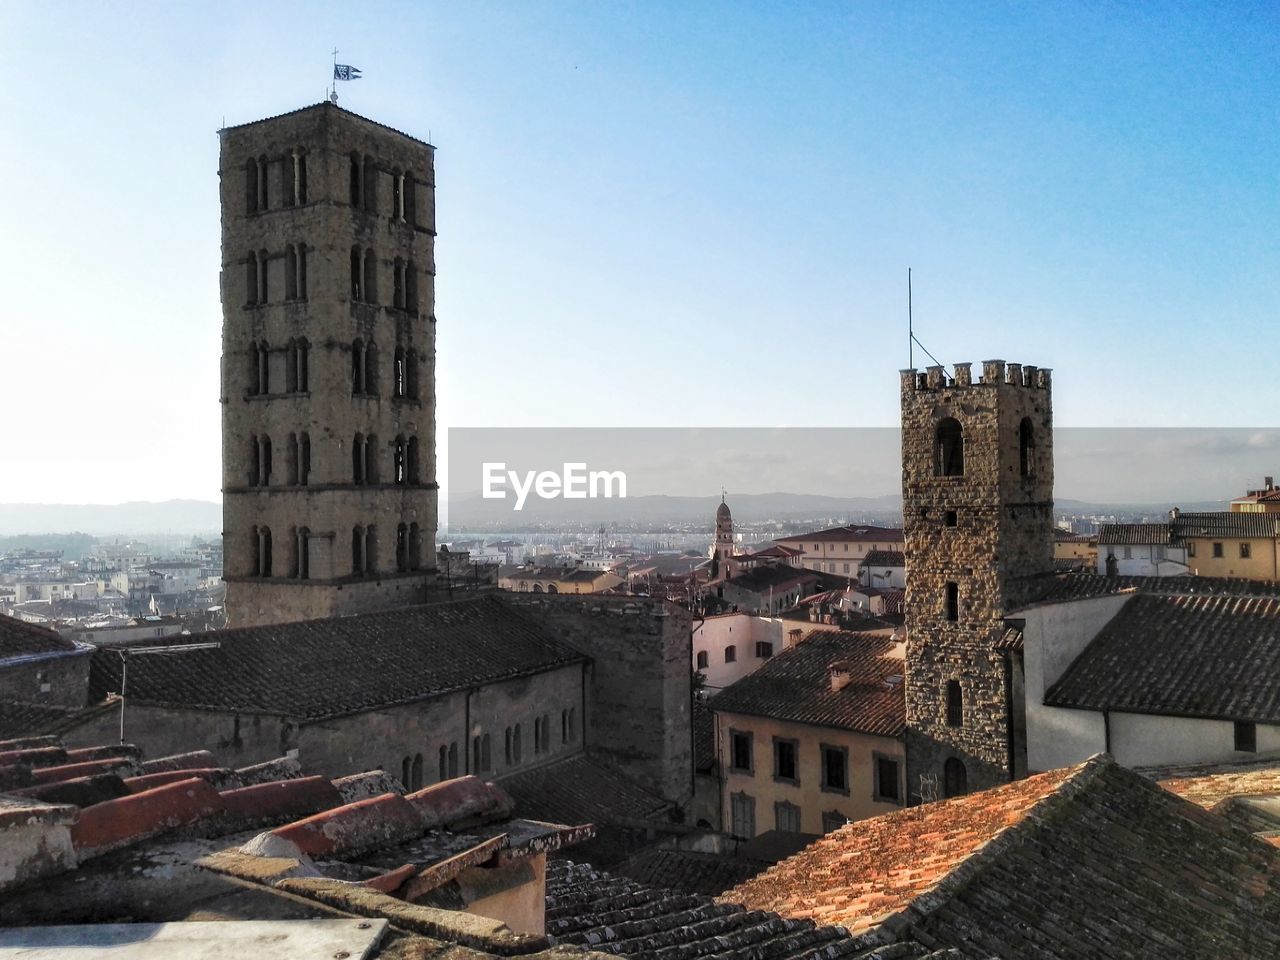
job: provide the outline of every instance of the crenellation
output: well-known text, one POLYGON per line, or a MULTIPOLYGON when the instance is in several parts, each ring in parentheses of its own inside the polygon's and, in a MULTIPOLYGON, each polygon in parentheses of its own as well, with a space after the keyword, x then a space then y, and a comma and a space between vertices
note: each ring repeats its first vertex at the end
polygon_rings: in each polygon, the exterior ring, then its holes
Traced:
POLYGON ((941 384, 937 375, 922 385, 914 371, 903 371, 902 416, 904 547, 909 569, 906 601, 908 656, 907 678, 908 778, 913 797, 944 796, 1007 781, 1018 768, 1018 747, 1010 743, 1009 700, 1010 667, 994 642, 1002 635, 1014 577, 1052 570, 1052 417, 1048 381, 1039 367, 990 359, 982 364, 982 380, 974 385, 969 364, 957 365, 955 379, 941 384), (942 521, 954 513, 954 526, 942 521))

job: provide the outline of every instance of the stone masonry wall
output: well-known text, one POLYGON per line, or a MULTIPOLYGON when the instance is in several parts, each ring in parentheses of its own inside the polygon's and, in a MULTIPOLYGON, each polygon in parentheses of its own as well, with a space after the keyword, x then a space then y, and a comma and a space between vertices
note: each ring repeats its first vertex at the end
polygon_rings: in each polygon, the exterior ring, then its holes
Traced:
POLYGON ((969 791, 1008 781, 1013 770, 1009 712, 1011 675, 1004 654, 993 646, 1003 633, 1013 577, 1052 570, 1053 473, 1050 371, 989 360, 979 381, 973 382, 969 364, 956 364, 954 380, 940 367, 902 372, 902 439, 905 548, 907 567, 907 662, 908 788, 913 798, 945 795, 947 760, 963 762, 969 791), (964 467, 961 476, 938 475, 937 425, 945 418, 958 419, 963 431, 964 467), (946 690, 949 680, 960 681, 963 720, 957 727, 948 723, 946 690), (958 586, 958 615, 951 621, 946 610, 947 583, 958 586), (1025 419, 1032 442, 1023 458, 1022 439, 1025 419))
POLYGON ((593 658, 587 701, 587 746, 605 756, 631 777, 684 809, 693 795, 691 708, 691 616, 682 608, 664 601, 588 596, 509 594, 502 599, 546 628, 557 639, 593 658))
POLYGON ((333 615, 421 600, 434 579, 437 496, 435 453, 434 150, 424 143, 324 102, 289 114, 221 131, 223 357, 222 362, 224 532, 228 612, 233 626, 333 615), (417 398, 393 396, 394 363, 397 347, 416 356, 417 398), (418 482, 396 483, 394 456, 396 437, 418 439, 418 482), (368 575, 354 572, 351 545, 353 528, 376 527, 375 555, 368 575), (310 440, 310 470, 305 486, 291 478, 289 437, 310 440), (369 438, 374 473, 368 482, 353 482, 353 444, 357 433, 369 438), (406 572, 397 570, 397 526, 416 522, 419 542, 406 572), (353 343, 374 346, 366 389, 353 391, 353 343), (255 575, 256 526, 272 531, 271 577, 255 575), (307 342, 306 390, 291 389, 290 342, 307 342), (270 437, 272 470, 267 485, 254 482, 254 439, 270 437), (369 254, 371 283, 354 297, 351 261, 353 249, 369 254), (296 530, 309 529, 308 583, 297 578, 296 530), (288 251, 306 250, 294 298, 287 287, 288 251), (268 392, 255 383, 255 352, 267 344, 268 392), (416 286, 416 306, 395 294, 398 265, 413 264, 400 287, 416 286), (394 194, 404 175, 415 182, 402 219, 394 194), (294 193, 295 157, 305 157, 306 198, 294 193), (266 173, 266 207, 249 198, 260 170, 266 173), (266 276, 266 298, 251 287, 250 259, 256 257, 254 271, 266 276), (361 170, 359 203, 351 201, 352 156, 361 170))

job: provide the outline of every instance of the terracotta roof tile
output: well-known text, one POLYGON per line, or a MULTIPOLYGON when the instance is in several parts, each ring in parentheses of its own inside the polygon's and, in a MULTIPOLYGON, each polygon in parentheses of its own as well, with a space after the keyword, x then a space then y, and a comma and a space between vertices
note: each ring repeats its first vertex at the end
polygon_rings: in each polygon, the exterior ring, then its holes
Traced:
POLYGON ((1280 599, 1266 597, 1137 595, 1131 598, 1044 696, 1048 706, 1280 723, 1280 688, 1274 680, 1280 673, 1280 599))
POLYGON ((966 957, 1034 958, 1184 958, 1269 956, 1280 937, 1280 852, 1220 817, 1184 801, 1102 756, 1075 767, 1043 774, 991 790, 851 824, 818 841, 799 854, 721 896, 720 900, 890 936, 908 935, 932 948, 955 947, 966 957))
POLYGON ((862 560, 862 567, 878 566, 897 567, 905 567, 905 554, 901 551, 872 550, 862 560))
POLYGON ((708 706, 718 713, 735 713, 762 716, 892 737, 900 736, 905 728, 904 660, 894 655, 901 647, 890 637, 861 633, 819 630, 810 632, 801 642, 777 654, 756 671, 739 680, 711 699, 708 706), (849 684, 838 691, 832 689, 831 666, 840 665, 849 675, 849 684))
POLYGON ((25 622, 12 617, 0 615, 0 660, 33 655, 55 653, 69 653, 81 648, 87 652, 88 648, 80 645, 48 628, 25 622))

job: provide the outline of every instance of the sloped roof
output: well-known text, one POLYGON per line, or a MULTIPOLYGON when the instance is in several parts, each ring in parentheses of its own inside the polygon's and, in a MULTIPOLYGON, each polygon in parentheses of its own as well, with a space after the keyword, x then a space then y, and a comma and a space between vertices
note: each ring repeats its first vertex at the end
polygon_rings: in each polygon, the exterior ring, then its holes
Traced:
POLYGON ((1280 722, 1280 601, 1266 597, 1136 595, 1130 599, 1045 695, 1045 704, 1051 706, 1263 722, 1280 722))
POLYGON ((709 705, 716 712, 745 714, 819 725, 890 737, 900 736, 905 728, 904 660, 890 655, 899 648, 892 637, 843 631, 815 630, 797 644, 778 653, 756 671, 740 679, 710 700, 709 705), (849 672, 850 682, 840 691, 832 691, 830 668, 837 663, 849 672))
POLYGON ((1280 536, 1280 517, 1275 514, 1251 512, 1216 511, 1212 512, 1182 513, 1171 520, 1175 535, 1183 539, 1194 537, 1263 538, 1280 536))
POLYGON ((562 822, 605 824, 647 820, 666 820, 670 804, 595 757, 585 753, 578 753, 555 762, 512 773, 497 781, 512 797, 523 814, 532 818, 562 822))
POLYGON ((1098 546, 1119 545, 1170 545, 1173 541, 1173 532, 1170 523, 1117 523, 1102 525, 1099 530, 1098 546))
MULTIPOLYGON (((420 700, 485 683, 537 673, 585 660, 581 654, 553 639, 547 631, 496 598, 484 597, 361 615, 221 631, 184 639, 219 642, 219 648, 186 652, 179 656, 131 657, 128 679, 130 702, 277 714, 311 721, 420 700)), ((121 658, 115 650, 102 650, 93 655, 90 692, 97 700, 120 687, 121 658)), ((172 644, 172 638, 161 638, 155 645, 172 644)))
POLYGON ((775 538, 775 542, 782 544, 813 542, 904 542, 903 529, 863 524, 849 524, 823 530, 783 537, 775 538))
POLYGON ((782 590, 797 585, 812 583, 815 579, 815 575, 809 571, 785 565, 768 565, 748 570, 728 579, 726 584, 745 591, 757 593, 766 593, 770 590, 782 590))
POLYGON ((54 630, 22 621, 12 617, 0 615, 0 661, 32 655, 74 651, 77 647, 74 641, 63 637, 54 630))
POLYGON ((1125 958, 1156 955, 1166 959, 1269 956, 1280 939, 1280 851, 1221 818, 1173 795, 1149 780, 1100 756, 1077 766, 1040 775, 980 793, 849 824, 773 868, 725 893, 721 901, 887 936, 909 936, 931 948, 954 947, 968 958, 1125 958))
POLYGON ((862 560, 863 567, 874 566, 905 567, 905 554, 901 551, 874 550, 869 552, 862 560))
POLYGON ((1113 577, 1090 573, 1054 573, 1031 575, 1013 580, 1011 610, 1040 604, 1059 603, 1129 592, 1155 595, 1212 596, 1239 596, 1280 597, 1280 582, 1229 578, 1190 576, 1163 577, 1117 576, 1113 577))
POLYGON ((1138 769, 1141 773, 1155 780, 1164 788, 1177 795, 1206 808, 1211 808, 1223 801, 1233 797, 1266 796, 1280 796, 1280 758, 1273 758, 1220 764, 1195 764, 1138 769))
POLYGON ((883 943, 874 939, 853 937, 839 926, 818 926, 807 920, 787 919, 765 911, 749 910, 705 896, 652 886, 600 871, 589 865, 555 860, 547 866, 547 933, 554 943, 580 946, 638 960, 692 960, 698 956, 726 960, 872 960, 892 957, 901 960, 939 960, 960 955, 933 951, 906 939, 885 953, 883 943))
POLYGON ((715 896, 761 872, 769 866, 768 862, 727 855, 657 847, 651 847, 635 854, 613 868, 614 872, 642 884, 688 893, 715 896))

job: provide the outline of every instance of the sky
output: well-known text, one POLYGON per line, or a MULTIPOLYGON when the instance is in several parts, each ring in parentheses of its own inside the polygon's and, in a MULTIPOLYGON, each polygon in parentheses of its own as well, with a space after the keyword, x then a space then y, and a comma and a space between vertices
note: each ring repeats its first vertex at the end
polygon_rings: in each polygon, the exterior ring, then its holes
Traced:
POLYGON ((1273 3, 453 3, 0 3, 7 95, 0 102, 0 259, 5 265, 0 502, 111 502, 220 496, 218 129, 305 106, 325 97, 334 46, 364 77, 339 86, 341 105, 436 144, 439 435, 451 427, 879 427, 897 424, 898 370, 907 365, 907 270, 911 267, 916 335, 944 363, 998 358, 1054 368, 1054 417, 1060 426, 1269 427, 1276 421, 1275 331, 1280 307, 1280 8, 1273 3))

